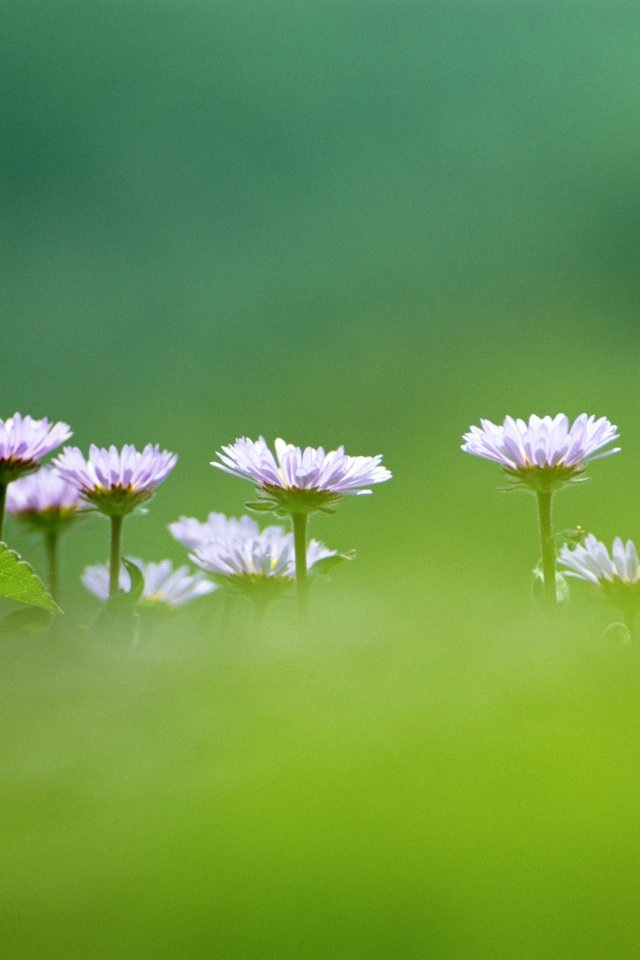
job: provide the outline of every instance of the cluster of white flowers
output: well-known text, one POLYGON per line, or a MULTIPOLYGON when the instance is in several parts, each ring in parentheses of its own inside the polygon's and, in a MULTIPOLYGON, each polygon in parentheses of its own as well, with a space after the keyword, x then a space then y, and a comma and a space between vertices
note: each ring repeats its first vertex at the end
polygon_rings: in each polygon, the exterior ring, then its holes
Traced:
MULTIPOLYGON (((144 579, 141 602, 176 606, 226 585, 251 592, 257 584, 277 584, 281 589, 300 579, 296 537, 282 526, 272 525, 262 530, 251 516, 232 518, 212 511, 205 521, 183 516, 169 527, 172 536, 190 551, 189 559, 202 570, 192 574, 186 565, 175 569, 169 559, 154 563, 128 558, 126 567, 121 561, 121 521, 148 500, 173 469, 178 456, 149 443, 140 452, 132 445, 103 448, 91 444, 87 458, 78 447, 66 446, 50 465, 41 466, 41 458, 72 436, 68 425, 16 415, 0 425, 0 522, 6 505, 9 513, 54 538, 78 516, 97 510, 112 520, 111 563, 88 566, 81 577, 86 587, 100 599, 132 591, 130 570, 133 563, 144 579)), ((211 464, 226 472, 252 481, 258 489, 257 509, 272 509, 279 514, 305 515, 318 510, 330 511, 345 494, 369 494, 368 486, 390 479, 391 473, 381 465, 381 457, 349 457, 342 447, 327 453, 323 448, 298 448, 277 438, 274 457, 262 436, 256 442, 242 437, 219 453, 220 462, 211 464)), ((314 539, 305 544, 305 573, 340 555, 314 539)))
MULTIPOLYGON (((344 496, 370 494, 372 486, 389 480, 392 473, 381 464, 382 456, 348 456, 342 447, 327 452, 321 447, 297 447, 278 437, 273 453, 262 436, 255 440, 243 437, 221 448, 211 466, 251 482, 256 487, 257 499, 246 506, 292 518, 293 532, 274 524, 263 529, 248 515, 236 518, 213 512, 204 521, 184 516, 168 526, 173 537, 189 551, 189 559, 201 569, 193 574, 186 565, 175 569, 169 559, 154 563, 131 559, 143 578, 142 602, 176 606, 225 586, 249 592, 268 583, 283 589, 297 581, 299 600, 306 592, 306 574, 345 557, 318 541, 306 539, 306 517, 315 511, 331 512, 344 496)), ((49 466, 41 460, 71 436, 69 425, 17 414, 0 423, 0 537, 6 511, 45 534, 51 542, 78 517, 94 510, 112 519, 111 564, 87 567, 82 580, 95 595, 104 598, 132 590, 130 573, 119 557, 122 519, 146 502, 174 468, 178 456, 149 443, 140 452, 132 445, 101 448, 92 443, 86 458, 79 448, 66 446, 49 466)), ((618 437, 617 427, 606 418, 582 414, 572 424, 565 414, 524 419, 507 416, 500 425, 484 418, 463 435, 462 451, 498 463, 511 483, 536 493, 539 505, 543 579, 549 601, 556 603, 556 560, 573 576, 589 581, 619 603, 640 607, 640 564, 634 543, 615 538, 611 551, 591 533, 579 543, 565 544, 557 552, 551 528, 551 494, 568 484, 579 482, 589 462, 618 453, 620 448, 611 445, 618 437)))
MULTIPOLYGON (((222 581, 236 582, 240 578, 280 578, 293 581, 295 577, 295 569, 293 535, 282 526, 273 525, 261 530, 254 519, 246 515, 238 519, 212 512, 204 524, 194 518, 181 517, 179 521, 169 525, 170 532, 177 541, 191 550, 190 560, 222 581)), ((311 540, 307 549, 307 569, 312 568, 318 561, 337 555, 337 551, 330 550, 317 540, 311 540)))
MULTIPOLYGON (((596 418, 583 413, 571 424, 566 414, 559 414, 554 417, 531 416, 528 421, 506 417, 501 425, 482 419, 480 427, 472 426, 463 437, 462 451, 501 464, 504 472, 512 482, 542 495, 550 496, 553 491, 580 478, 589 462, 619 452, 620 448, 608 446, 618 437, 617 427, 604 417, 596 418)), ((640 607, 640 564, 636 547, 631 540, 614 539, 611 551, 592 534, 587 534, 581 542, 561 545, 557 558, 567 574, 594 584, 606 597, 617 605, 630 623, 640 607)))

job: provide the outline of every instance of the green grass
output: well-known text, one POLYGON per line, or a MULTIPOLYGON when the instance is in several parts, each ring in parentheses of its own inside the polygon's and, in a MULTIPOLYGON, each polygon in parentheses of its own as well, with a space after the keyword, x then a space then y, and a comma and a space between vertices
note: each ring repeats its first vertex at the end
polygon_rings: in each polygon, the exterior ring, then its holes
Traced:
POLYGON ((532 958, 633 958, 639 930, 637 917, 639 676, 637 651, 601 639, 607 612, 583 602, 551 624, 513 593, 488 600, 486 594, 455 604, 456 585, 444 581, 409 611, 385 597, 325 590, 313 596, 318 627, 311 637, 296 637, 290 607, 272 608, 267 634, 257 638, 242 615, 226 637, 203 612, 208 602, 146 632, 135 647, 62 635, 8 641, 2 648, 2 699, 6 719, 2 822, 4 955, 10 958, 333 958, 532 958))

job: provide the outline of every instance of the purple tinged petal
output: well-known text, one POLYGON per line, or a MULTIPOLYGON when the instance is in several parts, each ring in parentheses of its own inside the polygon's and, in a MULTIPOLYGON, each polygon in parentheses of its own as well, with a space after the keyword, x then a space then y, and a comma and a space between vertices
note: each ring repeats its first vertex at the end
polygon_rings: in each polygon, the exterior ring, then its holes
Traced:
POLYGON ((618 452, 618 448, 602 451, 601 448, 617 437, 617 428, 604 417, 597 419, 582 413, 571 426, 565 414, 557 414, 554 418, 531 415, 528 422, 506 416, 501 427, 488 420, 480 420, 481 427, 473 426, 463 437, 462 451, 497 462, 512 470, 523 469, 533 466, 541 468, 558 467, 582 469, 588 461, 618 452))
POLYGON ((638 579, 638 557, 636 549, 632 541, 629 539, 625 545, 620 537, 616 537, 613 544, 612 555, 617 574, 622 581, 629 582, 636 582, 638 579))
POLYGON ((321 491, 338 494, 358 492, 358 488, 390 479, 391 473, 380 464, 381 454, 374 457, 348 457, 342 447, 328 453, 322 447, 301 449, 285 442, 281 437, 275 440, 276 460, 261 436, 256 442, 241 437, 232 445, 223 447, 217 455, 220 462, 212 461, 212 465, 229 473, 250 480, 259 487, 269 487, 321 491))
POLYGON ((55 466, 68 482, 74 485, 85 495, 94 492, 122 489, 136 493, 151 491, 164 480, 177 461, 177 456, 167 451, 160 451, 159 446, 148 444, 141 453, 132 445, 125 445, 120 452, 113 444, 108 448, 98 448, 95 444, 91 444, 87 461, 78 448, 65 447, 62 452, 54 461, 55 466))
POLYGON ((623 581, 628 579, 627 572, 627 558, 624 544, 620 537, 616 537, 613 542, 612 551, 612 559, 617 576, 623 581))
POLYGON ((28 464, 36 463, 70 437, 72 433, 68 425, 62 422, 52 423, 46 418, 39 420, 16 413, 5 421, 0 420, 0 461, 23 462, 28 464))
POLYGON ((640 578, 640 574, 637 550, 632 541, 628 540, 625 545, 619 536, 615 538, 610 555, 605 545, 590 533, 581 544, 572 549, 565 545, 559 552, 559 561, 577 576, 600 585, 618 580, 624 583, 637 583, 640 578))
MULTIPOLYGON (((171 560, 146 563, 138 558, 130 559, 140 569, 144 582, 142 601, 163 603, 169 606, 179 606, 197 597, 212 593, 217 587, 201 571, 191 572, 187 566, 182 566, 174 570, 171 560)), ((85 587, 100 599, 106 600, 109 594, 109 570, 107 564, 97 564, 85 568, 81 578, 85 587)), ((119 588, 128 592, 131 586, 130 575, 123 565, 119 574, 119 588)))
POLYGON ((8 485, 6 503, 7 511, 13 515, 32 513, 47 513, 54 511, 72 513, 81 506, 79 493, 76 487, 68 483, 54 467, 46 464, 38 471, 19 478, 8 485))
MULTIPOLYGON (((229 523, 226 532, 221 525, 219 539, 200 542, 189 556, 196 565, 218 577, 240 577, 283 578, 295 580, 295 559, 293 535, 280 526, 272 525, 257 533, 254 529, 254 522, 251 518, 245 517, 236 522, 235 528, 229 523)), ((318 560, 336 553, 313 539, 309 544, 307 552, 307 561, 309 569, 318 560)))
POLYGON ((228 519, 224 514, 212 512, 205 521, 200 521, 195 518, 182 517, 177 521, 169 525, 169 531, 176 541, 189 549, 194 549, 201 544, 216 540, 230 541, 255 537, 259 535, 259 526, 254 519, 246 515, 238 519, 232 517, 228 519))

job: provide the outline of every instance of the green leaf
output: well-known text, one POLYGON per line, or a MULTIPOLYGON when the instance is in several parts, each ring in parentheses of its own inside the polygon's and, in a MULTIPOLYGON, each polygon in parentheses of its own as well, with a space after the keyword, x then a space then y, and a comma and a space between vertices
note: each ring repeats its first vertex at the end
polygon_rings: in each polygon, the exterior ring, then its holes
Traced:
POLYGON ((631 633, 628 626, 621 622, 614 622, 605 629, 602 634, 602 639, 608 642, 619 644, 626 644, 631 642, 631 633))
POLYGON ((323 558, 315 562, 308 572, 310 577, 325 576, 335 566, 347 560, 352 560, 355 556, 355 550, 351 550, 344 554, 337 554, 323 558))
POLYGON ((0 597, 27 604, 57 613, 63 613, 31 566, 5 544, 0 541, 0 597))
POLYGON ((143 574, 140 568, 134 563, 126 558, 122 558, 122 562, 129 574, 131 586, 127 596, 130 603, 135 603, 139 601, 142 595, 145 586, 143 574))
MULTIPOLYGON (((566 578, 560 571, 556 571, 556 596, 558 604, 565 604, 569 602, 570 598, 570 589, 566 578)), ((543 600, 545 593, 545 586, 541 560, 533 570, 533 594, 536 600, 543 600)))
POLYGON ((141 597, 144 589, 144 580, 142 572, 138 566, 126 558, 122 558, 122 563, 126 568, 130 577, 130 589, 127 591, 120 587, 113 596, 107 598, 105 602, 105 611, 108 616, 110 611, 115 613, 133 608, 141 597))
POLYGON ((139 617, 138 602, 142 595, 144 588, 144 577, 139 567, 130 560, 123 558, 122 562, 129 574, 131 583, 129 592, 119 588, 115 594, 106 600, 94 624, 94 629, 99 639, 103 640, 130 643, 134 643, 138 637, 139 617))
POLYGON ((42 634, 51 626, 54 616, 51 611, 41 609, 33 606, 29 606, 11 612, 0 621, 0 637, 35 635, 42 634))

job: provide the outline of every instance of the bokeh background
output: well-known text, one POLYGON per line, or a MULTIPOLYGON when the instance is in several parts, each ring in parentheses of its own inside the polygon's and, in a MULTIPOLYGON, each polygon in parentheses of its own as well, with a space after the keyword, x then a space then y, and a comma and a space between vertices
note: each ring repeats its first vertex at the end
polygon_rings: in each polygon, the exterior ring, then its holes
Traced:
MULTIPOLYGON (((534 502, 521 493, 501 493, 498 468, 460 453, 460 435, 481 417, 554 413, 606 415, 620 426, 622 453, 592 466, 592 482, 557 497, 556 527, 582 526, 604 539, 640 536, 639 266, 640 12, 635 2, 468 0, 180 0, 23 0, 2 3, 2 418, 19 411, 70 422, 78 446, 157 442, 181 457, 145 516, 126 524, 125 549, 146 559, 186 559, 165 529, 178 515, 240 514, 252 488, 209 467, 217 448, 244 434, 383 456, 395 479, 312 523, 312 535, 358 556, 313 593, 314 637, 300 644, 287 602, 271 610, 262 636, 243 609, 225 633, 212 597, 147 630, 136 647, 102 646, 83 633, 3 639, 2 901, 4 954, 8 959, 437 960, 629 960, 638 956, 639 657, 602 631, 616 616, 576 583, 570 609, 549 625, 531 600, 531 570, 537 559, 534 502)), ((95 609, 77 583, 82 567, 106 557, 108 528, 97 520, 71 533, 63 547, 63 604, 72 623, 85 624, 95 609)), ((38 568, 40 547, 13 526, 6 535, 38 568)))

